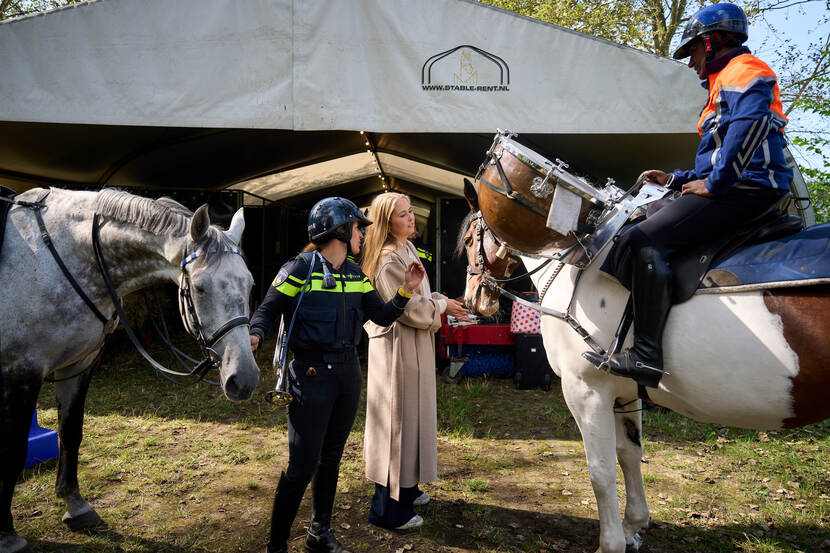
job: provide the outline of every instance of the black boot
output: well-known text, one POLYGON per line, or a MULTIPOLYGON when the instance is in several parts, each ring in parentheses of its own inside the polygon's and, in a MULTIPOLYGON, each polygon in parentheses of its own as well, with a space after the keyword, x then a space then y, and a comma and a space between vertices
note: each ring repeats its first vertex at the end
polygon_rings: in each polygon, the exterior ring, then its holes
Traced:
POLYGON ((339 472, 339 465, 329 466, 319 465, 312 484, 313 504, 313 514, 312 521, 309 527, 306 542, 306 550, 312 553, 351 553, 351 551, 342 546, 335 537, 331 525, 331 519, 339 472))
POLYGON ((632 277, 632 292, 634 315, 634 342, 631 348, 611 355, 607 360, 593 351, 583 353, 584 357, 597 366, 607 370, 614 375, 632 378, 640 385, 656 388, 663 374, 662 349, 662 336, 669 311, 672 305, 671 285, 672 279, 670 268, 660 252, 653 247, 645 247, 638 252, 632 277))
POLYGON ((271 519, 270 539, 265 553, 287 553, 287 541, 289 537, 291 527, 304 494, 306 484, 293 482, 287 479, 283 472, 275 493, 271 519))

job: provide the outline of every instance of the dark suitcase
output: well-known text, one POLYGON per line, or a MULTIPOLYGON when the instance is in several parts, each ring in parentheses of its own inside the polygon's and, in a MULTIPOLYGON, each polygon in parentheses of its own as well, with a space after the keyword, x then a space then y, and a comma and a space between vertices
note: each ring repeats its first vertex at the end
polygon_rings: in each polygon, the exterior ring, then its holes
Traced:
POLYGON ((540 335, 530 334, 517 334, 516 339, 514 368, 515 366, 514 381, 517 389, 528 389, 541 388, 547 391, 551 388, 552 381, 556 376, 549 365, 540 335))

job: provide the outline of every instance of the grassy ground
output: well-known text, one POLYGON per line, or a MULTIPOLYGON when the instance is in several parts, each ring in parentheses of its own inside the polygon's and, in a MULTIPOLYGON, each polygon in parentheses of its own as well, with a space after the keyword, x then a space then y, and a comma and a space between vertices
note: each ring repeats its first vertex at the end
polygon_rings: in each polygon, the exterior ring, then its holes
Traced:
MULTIPOLYGON (((181 388, 159 378, 129 349, 112 352, 93 381, 88 398, 79 478, 83 492, 108 525, 94 534, 72 533, 60 523, 64 505, 54 497, 55 461, 26 470, 17 486, 13 510, 18 533, 28 540, 34 552, 263 552, 274 486, 287 461, 286 416, 264 401, 264 392, 273 387, 273 376, 266 372, 252 402, 235 404, 225 400, 218 389, 204 385, 181 388)), ((373 486, 363 478, 362 444, 363 408, 359 414, 344 456, 333 524, 340 538, 358 552, 570 552, 595 551, 598 533, 597 512, 578 431, 555 384, 551 391, 516 391, 509 380, 469 378, 458 384, 439 383, 439 481, 424 487, 434 500, 421 511, 427 523, 415 534, 400 535, 370 526, 366 521, 373 486)), ((800 430, 763 433, 696 423, 671 413, 651 411, 644 415, 646 451, 643 468, 653 523, 646 533, 646 552, 830 552, 830 422, 800 430)), ((45 385, 39 401, 40 425, 55 429, 57 413, 51 385, 45 385)), ((306 495, 294 527, 292 547, 302 551, 303 528, 310 518, 310 493, 306 495)))

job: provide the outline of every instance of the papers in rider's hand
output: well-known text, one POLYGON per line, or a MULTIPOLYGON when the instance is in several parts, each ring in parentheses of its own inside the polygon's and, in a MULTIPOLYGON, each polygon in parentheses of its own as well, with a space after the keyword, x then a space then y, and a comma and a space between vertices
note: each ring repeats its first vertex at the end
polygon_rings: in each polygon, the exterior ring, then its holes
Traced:
POLYGON ((448 315, 447 320, 448 325, 454 327, 472 325, 478 324, 478 316, 471 314, 468 316, 470 320, 457 320, 454 316, 448 315))

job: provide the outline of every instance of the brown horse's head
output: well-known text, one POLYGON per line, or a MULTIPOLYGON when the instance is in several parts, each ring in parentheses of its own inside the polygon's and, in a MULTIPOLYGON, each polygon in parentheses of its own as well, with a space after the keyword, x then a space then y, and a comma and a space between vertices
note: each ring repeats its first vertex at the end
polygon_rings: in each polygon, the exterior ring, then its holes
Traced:
POLYGON ((465 194, 472 211, 463 221, 460 230, 456 250, 457 255, 465 254, 468 261, 466 286, 464 296, 465 304, 473 313, 483 316, 492 316, 498 309, 499 291, 488 285, 487 278, 503 279, 509 277, 520 262, 519 258, 502 247, 502 243, 488 227, 479 210, 477 193, 472 184, 465 179, 465 194))

